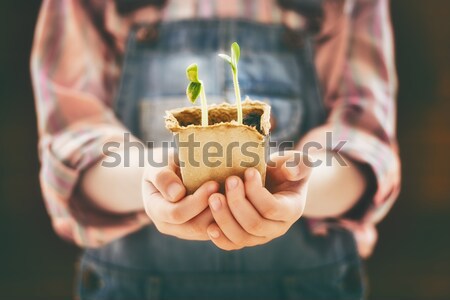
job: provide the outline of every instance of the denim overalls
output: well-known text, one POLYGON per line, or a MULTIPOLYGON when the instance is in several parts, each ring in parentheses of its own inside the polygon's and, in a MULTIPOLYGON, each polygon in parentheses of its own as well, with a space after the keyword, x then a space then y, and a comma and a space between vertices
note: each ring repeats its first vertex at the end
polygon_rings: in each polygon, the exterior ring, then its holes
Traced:
MULTIPOLYGON (((265 245, 228 252, 219 249, 209 241, 188 241, 161 234, 151 225, 99 249, 86 249, 80 263, 77 292, 80 299, 270 299, 363 299, 364 291, 360 261, 352 234, 339 227, 331 228, 326 236, 316 236, 311 233, 305 220, 301 218, 285 235, 265 245)), ((199 64, 200 77, 204 82, 209 103, 227 101, 234 102, 234 93, 230 68, 217 54, 227 52, 232 42, 237 41, 241 47, 239 74, 242 95, 271 103, 274 120, 271 141, 297 141, 303 133, 323 121, 323 112, 314 70, 311 40, 305 35, 293 34, 280 25, 267 25, 239 20, 188 20, 169 23, 137 25, 130 33, 116 106, 116 113, 132 133, 147 141, 171 141, 172 137, 164 127, 164 110, 190 105, 185 95, 186 83, 185 68, 193 62, 199 64)))

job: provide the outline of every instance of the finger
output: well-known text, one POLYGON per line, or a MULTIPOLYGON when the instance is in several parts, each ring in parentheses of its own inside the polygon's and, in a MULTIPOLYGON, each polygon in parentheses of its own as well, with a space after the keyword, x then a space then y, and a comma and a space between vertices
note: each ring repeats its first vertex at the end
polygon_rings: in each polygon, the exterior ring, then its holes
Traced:
MULTIPOLYGON (((249 200, 247 200, 244 185, 241 179, 235 176, 230 176, 226 182, 226 199, 231 212, 233 216, 239 224, 244 230, 252 235, 261 237, 270 236, 282 226, 282 223, 270 220, 262 217, 249 200)), ((258 180, 261 180, 260 176, 258 180)))
POLYGON ((267 190, 266 188, 262 186, 260 173, 255 168, 248 168, 245 173, 245 193, 247 198, 263 218, 276 221, 289 221, 300 217, 300 213, 297 201, 300 201, 300 194, 293 192, 289 195, 292 197, 280 197, 278 198, 267 190))
POLYGON ((152 194, 157 193, 158 191, 152 183, 148 181, 144 178, 141 187, 141 193, 142 197, 144 200, 149 198, 152 194))
POLYGON ((171 235, 177 237, 181 239, 190 240, 200 240, 204 241, 210 239, 207 233, 207 228, 214 220, 211 213, 210 209, 206 208, 205 210, 198 215, 192 219, 185 223, 180 225, 176 225, 168 223, 164 223, 158 228, 160 232, 171 235))
POLYGON ((278 184, 283 183, 287 181, 299 181, 306 178, 310 175, 311 171, 311 167, 307 167, 311 165, 311 158, 305 154, 299 151, 286 151, 283 153, 275 153, 271 155, 267 170, 267 177, 268 181, 274 184, 278 184))
POLYGON ((160 221, 172 224, 183 224, 201 213, 204 209, 208 207, 208 199, 210 195, 217 192, 219 188, 219 183, 211 181, 204 184, 193 194, 188 196, 177 202, 169 202, 158 192, 154 193, 146 202, 146 206, 148 206, 151 217, 156 218, 160 221))
POLYGON ((306 196, 307 195, 303 196, 297 193, 288 191, 284 191, 273 194, 277 201, 282 202, 292 203, 292 207, 290 216, 291 216, 287 221, 287 222, 292 223, 300 218, 303 214, 305 206, 306 200, 306 196))
MULTIPOLYGON (((160 168, 150 168, 145 179, 146 180, 152 183, 157 190, 160 191, 164 198, 170 201, 175 202, 180 200, 186 195, 186 190, 183 184, 179 174, 179 166, 176 164, 173 151, 172 149, 168 149, 167 166, 160 168)), ((158 148, 153 150, 154 151, 153 155, 156 156, 158 151, 163 151, 158 148)))
POLYGON ((232 214, 227 204, 225 196, 217 193, 212 195, 209 199, 209 204, 215 221, 220 228, 224 235, 233 243, 238 246, 247 246, 254 245, 258 243, 258 238, 251 235, 243 229, 235 219, 232 214))
POLYGON ((182 182, 180 177, 176 174, 174 170, 168 167, 161 169, 157 169, 155 168, 149 172, 149 177, 146 179, 153 184, 157 190, 161 193, 163 197, 169 201, 174 202, 181 200, 186 194, 186 190, 182 182))
POLYGON ((229 251, 234 250, 238 250, 243 248, 243 246, 239 246, 235 244, 229 239, 227 238, 220 228, 216 223, 212 223, 207 229, 208 235, 212 242, 219 248, 223 250, 229 251))

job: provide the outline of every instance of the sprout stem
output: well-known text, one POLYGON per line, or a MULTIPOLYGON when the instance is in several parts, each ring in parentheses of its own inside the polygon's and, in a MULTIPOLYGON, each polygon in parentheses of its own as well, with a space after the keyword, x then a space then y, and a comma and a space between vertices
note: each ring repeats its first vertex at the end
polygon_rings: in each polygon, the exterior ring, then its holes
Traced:
POLYGON ((238 69, 237 65, 240 58, 240 49, 239 45, 235 42, 231 45, 231 56, 224 54, 219 54, 219 56, 230 64, 232 71, 234 89, 235 89, 236 102, 237 112, 237 121, 239 125, 243 125, 243 114, 242 107, 240 90, 238 80, 238 69))
POLYGON ((201 117, 202 123, 202 127, 207 127, 208 125, 208 112, 207 101, 205 92, 204 87, 204 85, 202 81, 200 81, 201 85, 200 100, 201 98, 201 112, 202 116, 201 117))
POLYGON ((240 90, 238 79, 238 73, 237 68, 235 72, 233 72, 233 81, 236 98, 237 114, 237 121, 239 125, 242 125, 243 121, 243 115, 240 90))

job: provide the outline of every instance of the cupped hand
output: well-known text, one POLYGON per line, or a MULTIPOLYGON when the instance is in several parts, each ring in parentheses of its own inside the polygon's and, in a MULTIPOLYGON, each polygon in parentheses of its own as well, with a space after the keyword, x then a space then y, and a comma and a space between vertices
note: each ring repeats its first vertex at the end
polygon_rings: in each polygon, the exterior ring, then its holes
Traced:
POLYGON ((276 153, 270 157, 272 164, 268 166, 267 171, 266 188, 262 184, 261 175, 255 168, 246 169, 244 181, 234 175, 227 179, 225 195, 214 193, 209 198, 209 203, 214 221, 207 229, 208 235, 216 246, 224 250, 235 250, 246 247, 264 244, 286 233, 291 226, 301 217, 305 206, 309 176, 312 169, 305 164, 309 158, 303 153, 296 151, 286 151, 282 154, 276 153))
POLYGON ((214 221, 210 210, 208 206, 208 198, 219 190, 219 184, 213 181, 204 183, 195 193, 186 196, 186 189, 181 181, 179 167, 175 162, 172 150, 169 155, 168 166, 164 167, 159 167, 147 166, 143 174, 142 187, 142 195, 146 212, 156 227, 161 233, 189 240, 209 240, 207 233, 207 227, 214 221))

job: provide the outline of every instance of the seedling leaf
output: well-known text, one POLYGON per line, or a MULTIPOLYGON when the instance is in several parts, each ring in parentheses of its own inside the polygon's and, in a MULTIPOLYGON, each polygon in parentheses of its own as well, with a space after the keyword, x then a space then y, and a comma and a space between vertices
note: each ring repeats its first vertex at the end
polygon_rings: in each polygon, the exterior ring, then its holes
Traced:
POLYGON ((237 65, 240 58, 240 48, 239 46, 235 41, 231 46, 232 61, 235 68, 237 68, 237 65))
POLYGON ((227 61, 230 65, 232 65, 232 61, 231 57, 225 54, 219 54, 217 55, 227 61))
POLYGON ((188 86, 186 92, 186 94, 191 103, 195 103, 200 94, 201 90, 201 83, 195 82, 191 82, 188 86))
POLYGON ((198 74, 198 65, 196 64, 190 64, 186 70, 186 73, 188 80, 192 82, 199 83, 198 74))

